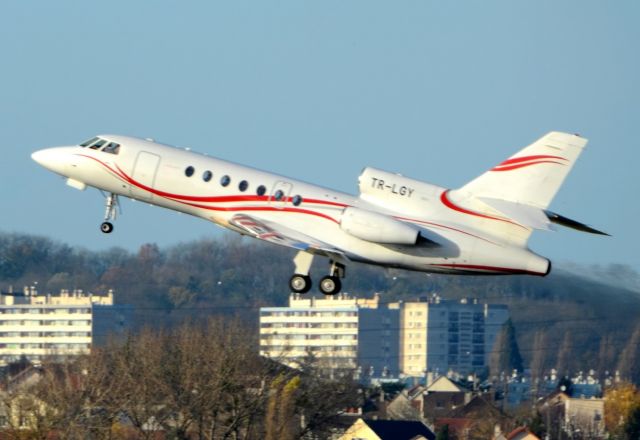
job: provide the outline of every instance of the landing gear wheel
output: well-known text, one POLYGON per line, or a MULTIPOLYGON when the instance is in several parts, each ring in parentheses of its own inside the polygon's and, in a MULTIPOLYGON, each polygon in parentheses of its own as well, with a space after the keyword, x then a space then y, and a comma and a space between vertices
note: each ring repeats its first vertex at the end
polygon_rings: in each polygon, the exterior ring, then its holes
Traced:
POLYGON ((100 226, 100 228, 102 232, 107 234, 112 232, 114 228, 112 223, 108 222, 103 222, 100 226))
POLYGON ((115 220, 116 218, 119 207, 118 195, 113 193, 109 193, 106 197, 105 204, 105 211, 104 222, 100 226, 101 231, 106 234, 108 234, 112 232, 114 228, 113 224, 109 221, 115 220))
POLYGON ((334 295, 338 293, 341 289, 341 282, 339 278, 335 276, 326 276, 322 278, 319 284, 319 288, 322 293, 326 295, 334 295))
POLYGON ((297 293, 303 294, 308 292, 311 288, 312 283, 309 275, 294 274, 290 279, 289 284, 290 288, 292 292, 297 293))

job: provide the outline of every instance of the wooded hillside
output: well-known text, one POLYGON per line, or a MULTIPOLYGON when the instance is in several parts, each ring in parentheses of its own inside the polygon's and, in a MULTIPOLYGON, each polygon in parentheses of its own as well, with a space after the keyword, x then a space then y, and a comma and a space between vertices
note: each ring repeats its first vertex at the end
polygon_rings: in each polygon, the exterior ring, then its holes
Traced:
MULTIPOLYGON (((287 283, 293 269, 293 251, 234 236, 196 241, 162 249, 153 244, 144 245, 135 253, 116 248, 101 252, 75 248, 41 237, 0 233, 0 285, 3 291, 20 290, 37 282, 38 291, 56 293, 61 289, 81 289, 98 293, 114 288, 117 303, 135 305, 138 324, 170 325, 185 319, 218 315, 240 315, 249 323, 257 323, 257 311, 260 306, 285 305, 289 295, 287 283)), ((640 380, 640 329, 637 318, 640 314, 640 292, 598 281, 617 276, 637 279, 638 274, 626 267, 593 268, 588 278, 557 269, 545 278, 522 276, 488 277, 470 277, 431 275, 353 264, 348 267, 343 290, 359 296, 369 296, 378 291, 383 301, 410 300, 436 293, 446 299, 475 298, 488 302, 508 304, 521 353, 526 365, 539 369, 557 368, 568 371, 595 369, 601 371, 618 369, 640 380)), ((327 263, 318 257, 312 272, 316 280, 327 272, 327 263)))

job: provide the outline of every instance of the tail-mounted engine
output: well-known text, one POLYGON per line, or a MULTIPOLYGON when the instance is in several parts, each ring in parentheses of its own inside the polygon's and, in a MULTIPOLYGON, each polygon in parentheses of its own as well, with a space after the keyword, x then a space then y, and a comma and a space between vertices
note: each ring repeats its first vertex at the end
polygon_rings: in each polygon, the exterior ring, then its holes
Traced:
POLYGON ((392 244, 415 245, 419 237, 419 230, 411 225, 395 219, 389 216, 371 211, 353 207, 348 207, 343 212, 340 224, 341 229, 353 236, 371 242, 385 244, 392 244))

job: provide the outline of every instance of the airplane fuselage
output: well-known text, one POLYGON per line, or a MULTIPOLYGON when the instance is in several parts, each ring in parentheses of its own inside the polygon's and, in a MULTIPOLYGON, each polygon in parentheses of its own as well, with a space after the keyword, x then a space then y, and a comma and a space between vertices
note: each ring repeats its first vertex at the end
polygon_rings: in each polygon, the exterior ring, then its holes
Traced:
MULTIPOLYGON (((84 184, 115 194, 202 218, 244 235, 248 231, 239 225, 237 216, 257 217, 266 224, 277 225, 290 233, 284 245, 295 247, 296 234, 316 240, 309 249, 310 253, 322 254, 327 246, 340 251, 346 260, 426 272, 469 274, 521 274, 546 275, 550 269, 550 261, 532 252, 516 239, 519 228, 528 229, 495 214, 491 215, 459 204, 447 189, 371 168, 366 169, 360 177, 360 196, 352 195, 183 149, 132 137, 106 135, 99 138, 120 146, 116 154, 80 146, 58 147, 33 153, 34 159, 51 170, 69 179, 69 185, 80 187, 84 184), (345 216, 349 207, 352 211, 371 213, 417 230, 423 239, 416 243, 391 243, 371 241, 348 232, 345 216), (513 231, 505 234, 505 225, 513 231)), ((262 237, 259 233, 249 235, 278 243, 265 230, 262 237)))

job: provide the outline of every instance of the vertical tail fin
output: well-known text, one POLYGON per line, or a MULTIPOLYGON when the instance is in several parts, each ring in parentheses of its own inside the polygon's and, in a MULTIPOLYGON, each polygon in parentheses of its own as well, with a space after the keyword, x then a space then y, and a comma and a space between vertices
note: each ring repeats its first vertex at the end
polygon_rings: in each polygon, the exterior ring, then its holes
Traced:
POLYGON ((551 132, 462 187, 457 191, 477 197, 481 197, 504 200, 520 204, 546 209, 549 205, 587 143, 587 140, 579 136, 560 132, 551 132))

